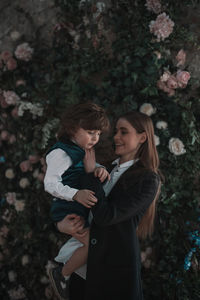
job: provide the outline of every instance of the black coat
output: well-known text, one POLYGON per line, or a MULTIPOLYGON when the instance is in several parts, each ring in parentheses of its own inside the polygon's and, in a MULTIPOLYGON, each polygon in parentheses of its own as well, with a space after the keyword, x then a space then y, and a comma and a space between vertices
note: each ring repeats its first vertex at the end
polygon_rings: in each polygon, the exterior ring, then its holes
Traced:
POLYGON ((93 217, 93 221, 90 228, 90 240, 87 267, 86 290, 85 300, 142 300, 143 296, 141 283, 140 266, 140 251, 138 239, 136 232, 137 225, 154 198, 158 189, 160 179, 158 175, 151 171, 138 168, 138 162, 125 172, 120 178, 106 199, 100 181, 91 174, 83 178, 83 187, 95 191, 98 202, 92 209, 93 217))

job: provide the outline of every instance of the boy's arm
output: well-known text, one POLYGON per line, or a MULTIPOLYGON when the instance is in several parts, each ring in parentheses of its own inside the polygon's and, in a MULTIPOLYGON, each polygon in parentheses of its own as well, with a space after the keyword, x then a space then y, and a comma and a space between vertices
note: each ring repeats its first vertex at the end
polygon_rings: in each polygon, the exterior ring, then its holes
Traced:
POLYGON ((69 201, 73 201, 74 196, 79 190, 71 187, 67 185, 63 185, 62 180, 62 174, 72 165, 72 161, 70 157, 61 149, 55 149, 48 154, 46 158, 47 168, 44 180, 44 187, 45 191, 51 194, 52 196, 69 201))
POLYGON ((85 149, 84 165, 86 173, 90 173, 94 172, 95 176, 99 178, 101 182, 104 182, 106 178, 109 180, 110 180, 110 176, 105 167, 101 165, 96 163, 95 154, 95 152, 93 148, 92 149, 86 150, 85 149))

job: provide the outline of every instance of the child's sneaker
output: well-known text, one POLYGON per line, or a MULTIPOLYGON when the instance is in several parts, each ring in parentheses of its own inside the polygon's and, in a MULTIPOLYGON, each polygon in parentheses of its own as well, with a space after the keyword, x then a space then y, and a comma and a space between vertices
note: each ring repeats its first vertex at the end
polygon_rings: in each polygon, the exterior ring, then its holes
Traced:
POLYGON ((53 288, 56 294, 59 298, 61 300, 69 300, 69 278, 67 281, 62 274, 62 266, 58 266, 58 267, 53 268, 49 270, 49 277, 53 288))

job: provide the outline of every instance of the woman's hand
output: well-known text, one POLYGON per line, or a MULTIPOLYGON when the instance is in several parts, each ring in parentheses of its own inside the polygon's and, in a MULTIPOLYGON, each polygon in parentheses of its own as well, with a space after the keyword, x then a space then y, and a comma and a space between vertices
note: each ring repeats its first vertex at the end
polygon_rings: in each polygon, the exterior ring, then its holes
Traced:
POLYGON ((94 172, 96 164, 95 153, 94 149, 92 148, 88 150, 85 150, 85 156, 83 160, 86 173, 89 173, 94 172))
POLYGON ((77 233, 83 232, 82 231, 84 227, 85 222, 83 218, 75 214, 68 214, 64 219, 57 223, 57 227, 59 231, 73 236, 77 233))
POLYGON ((104 181, 106 178, 109 180, 110 180, 110 175, 106 169, 101 167, 97 167, 94 172, 95 177, 98 177, 101 182, 105 182, 104 181))

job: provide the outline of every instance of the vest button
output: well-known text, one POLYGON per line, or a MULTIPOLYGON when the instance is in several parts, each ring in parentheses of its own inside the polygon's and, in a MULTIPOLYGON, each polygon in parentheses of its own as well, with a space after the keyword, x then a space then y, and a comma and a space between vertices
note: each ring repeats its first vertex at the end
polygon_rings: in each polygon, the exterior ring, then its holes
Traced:
POLYGON ((93 238, 91 240, 91 244, 94 245, 97 243, 97 239, 93 238))

